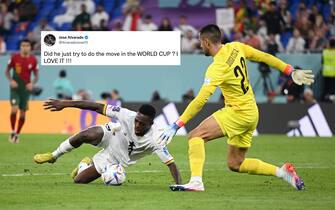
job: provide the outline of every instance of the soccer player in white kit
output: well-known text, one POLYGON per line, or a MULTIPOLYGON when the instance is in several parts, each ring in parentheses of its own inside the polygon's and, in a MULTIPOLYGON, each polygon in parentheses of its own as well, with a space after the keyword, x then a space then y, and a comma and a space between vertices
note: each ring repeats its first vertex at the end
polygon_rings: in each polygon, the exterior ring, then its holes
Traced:
POLYGON ((92 110, 101 114, 118 119, 119 123, 114 123, 110 122, 103 125, 90 127, 70 137, 60 144, 58 148, 53 153, 35 154, 34 161, 40 164, 48 162, 53 163, 62 155, 74 149, 79 147, 84 143, 90 144, 103 149, 94 156, 92 161, 88 158, 84 158, 79 166, 79 170, 75 170, 73 176, 75 183, 88 183, 100 177, 107 165, 120 164, 125 167, 136 163, 136 161, 145 156, 155 153, 160 159, 164 163, 168 166, 172 176, 177 184, 181 183, 181 177, 173 158, 169 153, 167 148, 157 144, 155 140, 160 132, 154 123, 156 111, 151 105, 145 104, 141 106, 137 112, 116 106, 108 105, 86 101, 78 101, 56 100, 52 99, 44 103, 45 109, 49 109, 52 111, 60 111, 65 108, 69 107, 92 110))

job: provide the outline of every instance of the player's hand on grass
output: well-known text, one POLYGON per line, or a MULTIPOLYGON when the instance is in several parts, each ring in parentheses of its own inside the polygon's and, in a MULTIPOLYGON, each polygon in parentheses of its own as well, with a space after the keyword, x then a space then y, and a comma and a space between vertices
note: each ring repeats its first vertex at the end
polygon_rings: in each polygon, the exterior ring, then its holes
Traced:
POLYGON ((314 81, 314 75, 312 71, 313 70, 301 70, 297 69, 299 70, 294 70, 291 75, 292 78, 294 82, 295 83, 299 85, 311 85, 314 81))
POLYGON ((166 127, 157 140, 157 143, 160 145, 165 146, 171 142, 172 138, 173 138, 180 127, 176 124, 178 123, 173 123, 173 124, 166 127))
POLYGON ((44 109, 52 111, 60 111, 66 107, 64 101, 60 100, 52 99, 47 100, 49 101, 44 102, 43 107, 44 105, 44 109))
POLYGON ((15 80, 11 80, 10 82, 10 86, 13 90, 13 88, 17 88, 18 86, 17 82, 15 80))
POLYGON ((33 88, 33 84, 32 83, 28 83, 27 85, 26 83, 26 89, 30 92, 32 92, 33 88))

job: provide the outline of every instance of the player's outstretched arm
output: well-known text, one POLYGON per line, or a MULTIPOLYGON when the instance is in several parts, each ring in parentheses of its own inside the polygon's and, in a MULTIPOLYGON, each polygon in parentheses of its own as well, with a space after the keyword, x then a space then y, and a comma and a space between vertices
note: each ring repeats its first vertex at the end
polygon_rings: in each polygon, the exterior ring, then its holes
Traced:
POLYGON ((52 111, 60 111, 64 109, 65 108, 71 107, 74 108, 85 109, 94 111, 100 114, 103 114, 104 109, 105 105, 103 104, 93 102, 89 101, 77 101, 65 100, 49 99, 49 100, 44 102, 44 109, 52 111))
POLYGON ((176 164, 173 162, 167 165, 168 166, 172 176, 175 181, 176 184, 180 184, 182 183, 182 179, 179 171, 176 164))
POLYGON ((241 44, 246 56, 246 58, 252 60, 252 61, 263 62, 272 67, 277 69, 281 71, 285 74, 292 77, 292 79, 296 84, 301 85, 311 85, 314 81, 314 76, 312 70, 307 70, 293 69, 292 65, 287 64, 278 58, 274 56, 256 49, 252 47, 245 44, 241 44))

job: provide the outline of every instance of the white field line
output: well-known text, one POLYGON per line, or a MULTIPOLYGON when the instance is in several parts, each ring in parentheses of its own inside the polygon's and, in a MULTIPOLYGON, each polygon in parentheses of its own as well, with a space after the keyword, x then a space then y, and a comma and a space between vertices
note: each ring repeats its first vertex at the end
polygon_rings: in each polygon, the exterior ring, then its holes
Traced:
MULTIPOLYGON (((1 177, 12 177, 31 176, 58 176, 71 175, 68 173, 15 173, 11 174, 0 174, 1 177)), ((131 171, 127 172, 127 174, 138 173, 163 173, 167 171, 165 170, 133 170, 135 171, 131 171)), ((335 167, 323 166, 310 166, 306 165, 306 166, 299 167, 295 167, 295 168, 302 169, 330 169, 335 168, 335 167)), ((220 168, 216 169, 206 169, 203 171, 228 171, 228 169, 223 168, 220 168)), ((181 172, 191 172, 188 170, 178 170, 181 172)))

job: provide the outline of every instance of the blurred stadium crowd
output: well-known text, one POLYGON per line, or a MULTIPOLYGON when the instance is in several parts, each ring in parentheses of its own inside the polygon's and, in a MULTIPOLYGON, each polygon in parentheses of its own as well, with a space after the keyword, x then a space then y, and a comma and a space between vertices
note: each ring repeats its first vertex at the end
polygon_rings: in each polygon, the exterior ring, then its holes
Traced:
MULTIPOLYGON (((18 49, 19 40, 26 37, 33 43, 33 49, 38 51, 40 47, 40 30, 73 30, 77 31, 90 30, 116 31, 125 30, 165 31, 174 30, 181 30, 183 35, 182 42, 182 51, 186 53, 195 53, 200 52, 197 37, 197 24, 186 16, 179 16, 179 25, 172 25, 169 17, 158 19, 145 11, 144 0, 31 0, 1 0, 0 11, 0 49, 1 53, 18 49)), ((313 52, 319 52, 329 45, 329 40, 335 37, 335 8, 332 0, 279 0, 275 1, 265 0, 231 0, 226 2, 226 8, 234 8, 235 18, 235 26, 229 31, 225 31, 222 42, 237 41, 242 41, 254 47, 271 53, 284 52, 290 53, 313 52)))

